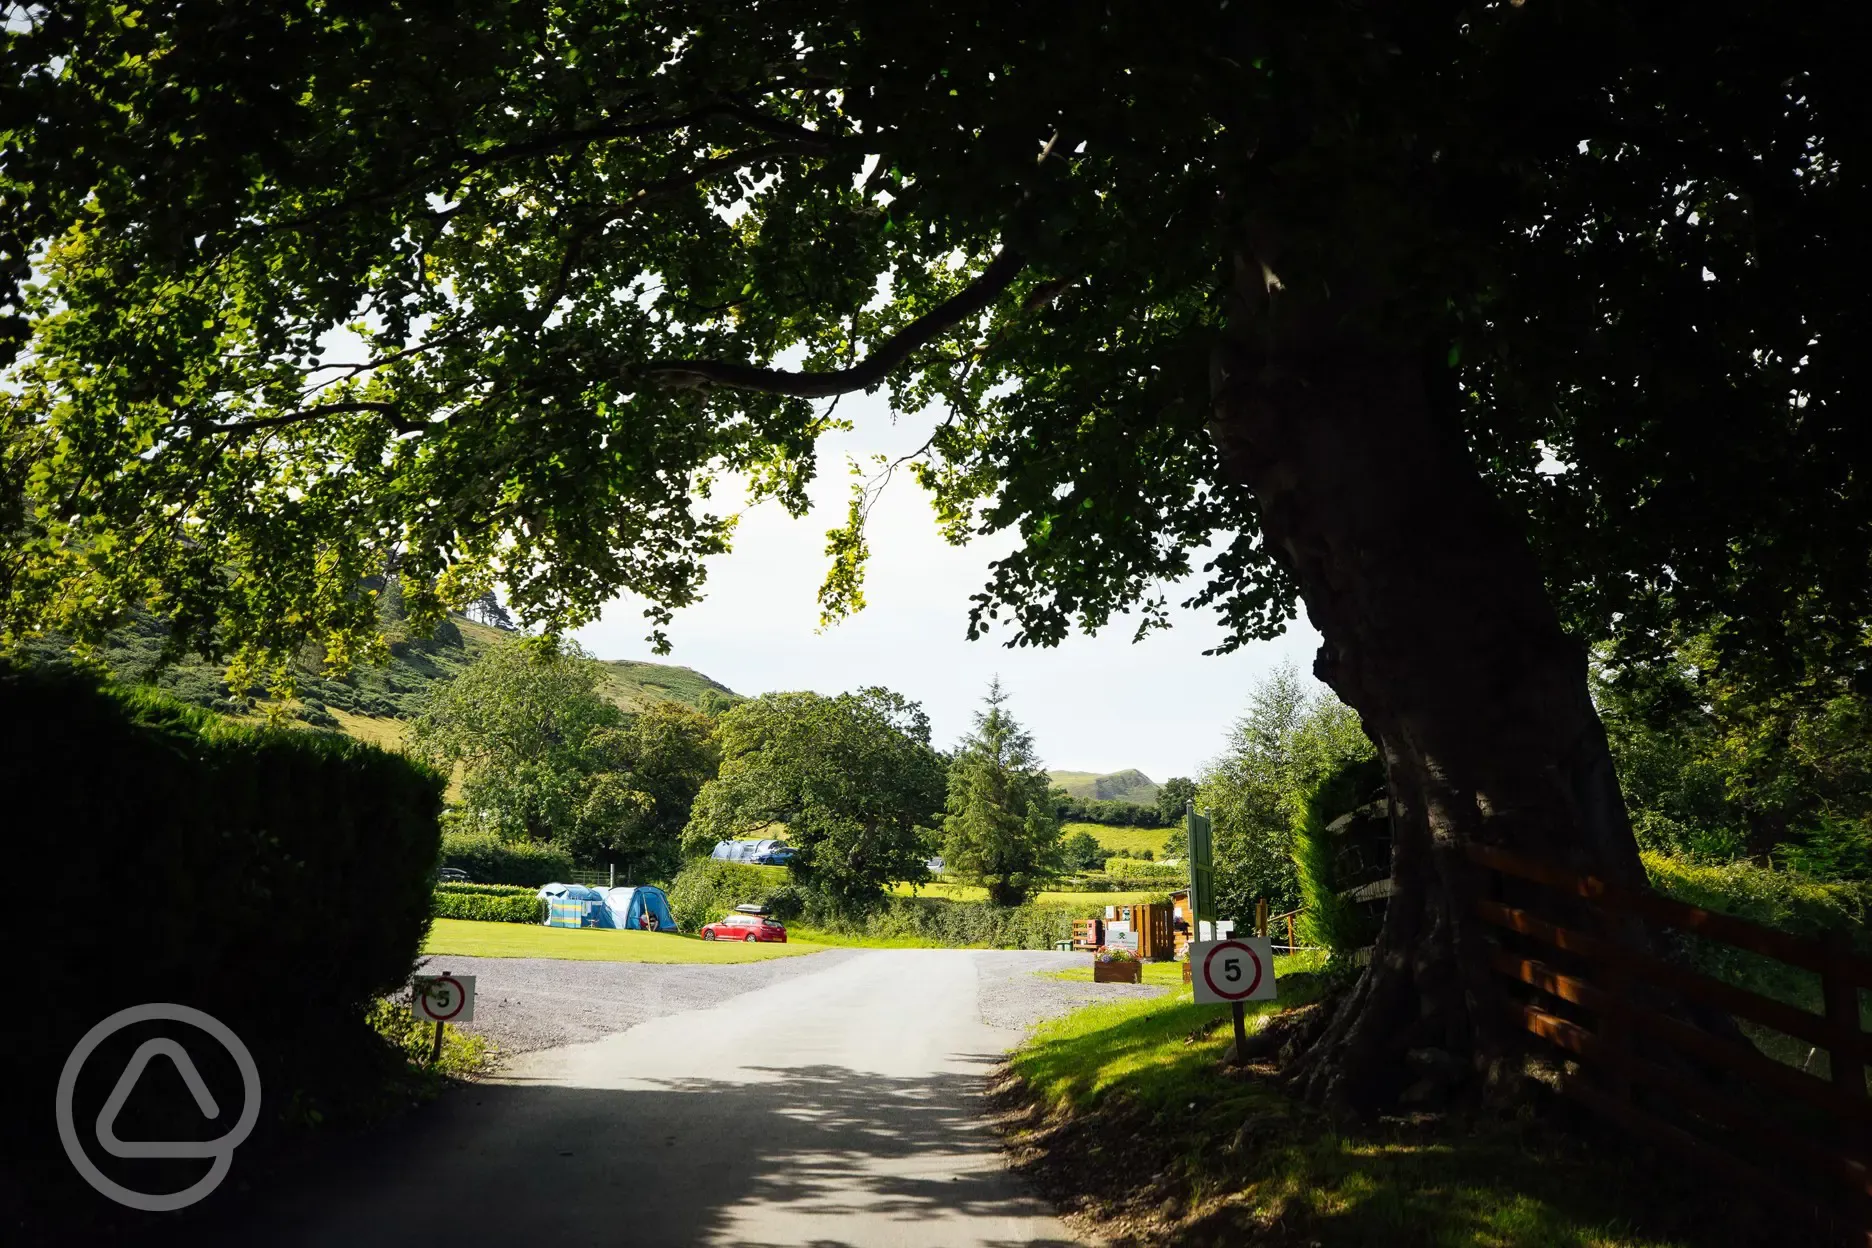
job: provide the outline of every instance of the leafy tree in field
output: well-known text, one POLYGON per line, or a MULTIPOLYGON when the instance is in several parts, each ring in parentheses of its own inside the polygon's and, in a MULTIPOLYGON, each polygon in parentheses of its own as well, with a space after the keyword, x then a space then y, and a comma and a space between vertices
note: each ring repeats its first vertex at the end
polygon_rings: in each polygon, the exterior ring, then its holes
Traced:
POLYGON ((719 775, 701 788, 682 839, 688 854, 706 854, 717 841, 764 833, 774 823, 784 823, 787 841, 800 851, 788 867, 805 885, 843 906, 862 906, 879 899, 890 882, 925 880, 934 824, 944 793, 944 760, 929 745, 929 721, 919 706, 886 689, 873 688, 831 697, 806 692, 768 694, 732 707, 715 722, 722 760, 719 775))
MULTIPOLYGON (((905 0, 385 4, 341 11, 306 0, 178 0, 146 10, 78 0, 21 10, 0 44, 16 125, 1 135, 0 334, 14 361, 0 390, 0 634, 89 636, 140 599, 183 644, 282 665, 312 639, 341 668, 381 631, 363 584, 395 561, 418 622, 501 583, 522 622, 561 630, 625 590, 642 596, 657 635, 731 534, 692 490, 727 470, 800 512, 830 396, 886 388, 896 408, 949 413, 913 469, 951 537, 1013 533, 970 623, 1042 645, 1131 609, 1153 628, 1170 593, 1220 613, 1227 649, 1280 632, 1302 601, 1324 641, 1315 668, 1384 748, 1403 843, 1437 869, 1400 876, 1364 982, 1326 1005, 1292 1072, 1316 1098, 1370 1106, 1397 1092, 1413 1035, 1455 1036, 1461 1070, 1508 1070, 1522 1037, 1472 986, 1489 982, 1452 846, 1487 840, 1636 885, 1643 870, 1587 683, 1587 642, 1643 662, 1718 619, 1717 666, 1836 673, 1864 660, 1872 583, 1872 481, 1851 449, 1866 401, 1868 155, 1860 6, 1549 4, 1466 6, 1244 3, 1092 8, 905 0)), ((827 616, 861 604, 868 493, 832 537, 827 616)))
POLYGON ((679 836, 696 793, 715 772, 717 757, 707 717, 681 704, 667 703, 628 715, 597 694, 598 665, 573 643, 517 638, 496 643, 456 679, 438 687, 410 728, 412 752, 443 769, 462 768, 464 823, 512 839, 550 841, 583 863, 619 865, 630 879, 667 875, 677 865, 679 836))
POLYGON ((1360 728, 1356 715, 1329 693, 1309 695, 1296 668, 1278 667, 1253 691, 1248 712, 1234 726, 1225 753, 1204 771, 1196 801, 1212 819, 1217 903, 1220 916, 1243 922, 1251 920, 1257 899, 1266 898, 1275 912, 1294 908, 1300 899, 1293 860, 1293 831, 1313 787, 1348 760, 1370 757, 1374 750, 1360 728))
POLYGON ((1061 845, 1062 859, 1065 867, 1071 871, 1084 872, 1102 869, 1110 855, 1089 832, 1080 831, 1066 837, 1061 845))
POLYGON ((1187 777, 1173 777, 1160 786, 1157 807, 1159 818, 1165 826, 1182 829, 1188 803, 1194 799, 1197 789, 1195 781, 1187 777))
POLYGON ((461 769, 463 805, 473 823, 510 838, 552 840, 571 833, 587 800, 586 768, 580 756, 592 734, 618 725, 622 713, 596 693, 597 664, 574 643, 525 638, 494 644, 457 678, 437 688, 410 727, 411 752, 445 772, 461 769))
POLYGON ((947 814, 942 827, 945 869, 965 881, 985 886, 993 904, 1020 905, 1061 867, 1059 824, 1053 810, 1051 781, 1035 754, 1032 738, 1003 708, 1007 698, 996 679, 985 698, 987 709, 975 715, 975 731, 961 743, 948 771, 947 814))
POLYGON ((591 780, 566 848, 582 861, 616 863, 630 880, 669 879, 680 865, 680 839, 700 789, 716 775, 720 757, 709 716, 684 704, 666 701, 625 717, 619 726, 597 728, 584 741, 580 759, 591 780))

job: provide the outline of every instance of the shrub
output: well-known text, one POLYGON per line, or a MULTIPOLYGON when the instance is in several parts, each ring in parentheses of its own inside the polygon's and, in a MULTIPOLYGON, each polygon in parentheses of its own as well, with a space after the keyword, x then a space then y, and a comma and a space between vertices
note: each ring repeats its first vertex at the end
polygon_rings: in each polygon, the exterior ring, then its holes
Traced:
POLYGON ((788 881, 787 869, 709 859, 696 859, 683 868, 667 891, 672 911, 682 931, 693 931, 722 917, 741 904, 766 904, 784 919, 781 908, 790 909, 796 915, 805 907, 802 891, 788 881))
POLYGON ((523 923, 542 923, 545 918, 546 905, 533 890, 515 889, 512 893, 460 892, 442 885, 433 894, 433 917, 492 922, 523 923))
POLYGON ((803 925, 833 933, 880 940, 907 938, 949 947, 1050 948, 1055 942, 1070 937, 1073 918, 1083 917, 1081 906, 1031 903, 1016 907, 1002 907, 983 902, 957 902, 939 898, 891 897, 876 907, 860 913, 840 912, 812 898, 800 917, 803 925))
MULTIPOLYGON (((74 671, 0 669, 0 720, 32 728, 14 735, 0 757, 0 792, 34 795, 37 833, 12 838, 10 869, 57 908, 94 908, 112 897, 110 921, 37 922, 16 937, 15 991, 32 1005, 33 1021, 10 1036, 9 1066, 26 1085, 0 1133, 9 1175, 22 1174, 55 1135, 52 1091, 66 1056, 84 1033, 111 1011, 146 1002, 176 1002, 206 1011, 230 1027, 253 1052, 264 1097, 256 1144, 277 1128, 289 1103, 309 1114, 378 1079, 393 1055, 364 1023, 369 1004, 406 983, 429 922, 443 778, 409 760, 336 734, 232 723, 149 690, 107 686, 74 671)), ((128 1139, 177 1139, 200 1122, 194 1101, 178 1083, 170 1095, 138 1093, 119 1128, 128 1139)), ((19 1189, 37 1193, 80 1222, 105 1205, 61 1161, 19 1189)), ((121 1069, 142 1036, 126 1032, 107 1040, 94 1061, 121 1069)), ((110 1082, 80 1083, 77 1119, 91 1122, 110 1082)))
POLYGON ((538 888, 532 887, 502 884, 485 884, 472 882, 442 881, 435 884, 435 891, 444 892, 493 896, 516 896, 538 898, 538 888))
POLYGON ((1354 808, 1375 782, 1382 782, 1382 770, 1374 759, 1357 759, 1341 763, 1312 787, 1295 822, 1292 852, 1301 904, 1296 933, 1302 943, 1326 948, 1337 954, 1347 954, 1374 942, 1379 924, 1377 915, 1343 897, 1342 892, 1355 881, 1344 878, 1342 836, 1326 829, 1341 814, 1354 808))
POLYGON ((568 881, 574 868, 570 855, 549 845, 522 841, 505 841, 490 833, 451 831, 442 836, 440 865, 464 870, 477 882, 524 886, 537 888, 549 883, 568 881))

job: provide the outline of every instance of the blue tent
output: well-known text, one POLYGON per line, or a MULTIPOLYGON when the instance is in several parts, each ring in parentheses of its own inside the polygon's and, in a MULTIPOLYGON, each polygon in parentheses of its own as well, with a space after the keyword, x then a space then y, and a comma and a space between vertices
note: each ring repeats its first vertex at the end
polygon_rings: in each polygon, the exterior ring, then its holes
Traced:
POLYGON ((578 885, 552 883, 540 888, 538 896, 547 903, 546 925, 557 927, 616 927, 621 925, 611 919, 609 907, 603 894, 596 890, 578 885))
POLYGON ((677 926, 666 895, 662 889, 649 885, 631 887, 615 887, 603 891, 608 921, 599 925, 634 930, 648 930, 644 921, 646 914, 655 920, 655 931, 674 932, 677 926))

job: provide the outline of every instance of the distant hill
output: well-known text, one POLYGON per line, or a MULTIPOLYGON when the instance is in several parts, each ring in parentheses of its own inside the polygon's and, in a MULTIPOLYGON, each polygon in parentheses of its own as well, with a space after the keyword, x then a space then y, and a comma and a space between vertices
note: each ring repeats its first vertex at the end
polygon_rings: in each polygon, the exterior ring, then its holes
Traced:
POLYGON ((1120 800, 1148 806, 1156 803, 1159 785, 1137 769, 1127 769, 1119 772, 1104 774, 1060 770, 1048 771, 1054 785, 1065 790, 1070 796, 1084 800, 1120 800))
MULTIPOLYGON (((317 726, 335 728, 378 745, 395 746, 401 739, 405 722, 416 714, 429 693, 467 668, 489 646, 511 633, 452 615, 427 639, 405 634, 399 621, 386 622, 392 657, 383 666, 357 666, 343 681, 329 679, 312 670, 300 673, 293 717, 317 726)), ((249 705, 225 685, 222 666, 194 657, 156 669, 164 634, 160 625, 144 616, 112 634, 102 647, 102 657, 118 679, 130 682, 146 681, 181 699, 226 714, 246 714, 249 705)), ((745 700, 721 683, 685 667, 626 660, 602 662, 600 693, 624 710, 637 710, 667 699, 710 709, 745 700)), ((58 642, 48 640, 31 647, 38 658, 55 662, 64 654, 58 642)), ((249 696, 261 697, 265 690, 246 691, 249 696)))

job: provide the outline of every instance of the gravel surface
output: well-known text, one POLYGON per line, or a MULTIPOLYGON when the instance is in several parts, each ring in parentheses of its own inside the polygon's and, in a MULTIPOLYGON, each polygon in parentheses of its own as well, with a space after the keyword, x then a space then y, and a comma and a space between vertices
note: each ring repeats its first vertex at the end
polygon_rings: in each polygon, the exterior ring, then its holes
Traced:
MULTIPOLYGON (((860 949, 842 949, 744 964, 658 964, 438 955, 428 959, 423 972, 476 975, 475 1021, 461 1025, 464 1031, 490 1038, 504 1055, 599 1039, 654 1018, 713 1007, 733 997, 802 975, 813 974, 868 952, 860 949)), ((982 951, 976 955, 981 1020, 991 1027, 1024 1032, 1040 1022, 1091 1002, 1148 998, 1166 991, 1157 986, 1070 982, 1048 978, 1044 972, 1085 968, 1088 955, 1032 951, 982 951)))
POLYGON ((991 1026, 1024 1032, 1043 1021, 1089 1003, 1150 998, 1168 991, 1159 985, 1095 984, 1089 978, 1090 955, 1083 953, 1007 951, 983 955, 978 961, 980 1007, 983 1021, 991 1026), (1045 973, 1071 969, 1087 974, 1085 981, 1064 981, 1048 977, 1045 973))
POLYGON ((524 958, 481 958, 442 954, 428 958, 421 972, 476 975, 474 1021, 461 1026, 463 1031, 490 1038, 504 1055, 592 1040, 665 1015, 713 1007, 730 998, 800 975, 815 973, 858 954, 859 950, 835 950, 740 964, 656 964, 524 958))

